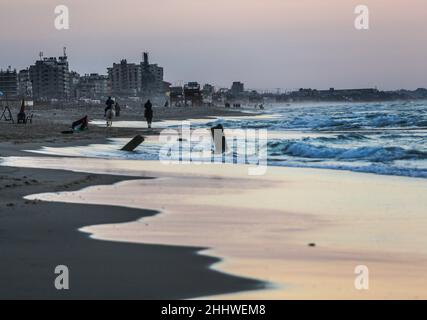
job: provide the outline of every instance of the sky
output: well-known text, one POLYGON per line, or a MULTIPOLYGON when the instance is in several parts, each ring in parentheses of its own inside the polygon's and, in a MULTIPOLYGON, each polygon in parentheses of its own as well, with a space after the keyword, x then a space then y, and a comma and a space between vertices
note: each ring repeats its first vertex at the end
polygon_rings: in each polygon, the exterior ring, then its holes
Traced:
POLYGON ((18 69, 26 68, 37 59, 40 51, 46 56, 58 56, 62 54, 62 48, 66 45, 70 63, 70 68, 82 74, 95 72, 105 74, 107 67, 125 57, 129 62, 139 62, 143 51, 149 51, 151 63, 157 63, 165 68, 165 79, 173 84, 190 81, 209 83, 222 87, 229 87, 233 81, 243 81, 247 88, 265 90, 307 88, 353 88, 376 87, 380 89, 390 89, 427 87, 427 0, 89 0, 0 0, 0 68, 12 67, 18 69), (355 7, 360 4, 367 5, 370 13, 370 30, 358 30, 354 27, 355 7), (68 5, 70 17, 70 30, 56 30, 54 23, 55 17, 54 8, 59 5, 68 5))

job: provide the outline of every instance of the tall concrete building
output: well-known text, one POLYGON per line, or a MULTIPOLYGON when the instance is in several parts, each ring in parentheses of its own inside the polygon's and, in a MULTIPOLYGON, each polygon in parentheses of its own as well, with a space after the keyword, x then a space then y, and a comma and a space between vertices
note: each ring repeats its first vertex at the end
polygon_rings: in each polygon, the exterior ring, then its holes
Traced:
POLYGON ((30 78, 32 83, 33 95, 34 100, 42 101, 46 101, 54 99, 61 100, 68 100, 70 97, 70 76, 68 59, 64 49, 64 55, 58 58, 54 57, 46 58, 42 58, 29 68, 30 78))
POLYGON ((235 96, 236 96, 240 95, 244 93, 244 84, 240 82, 233 82, 231 89, 231 94, 235 96))
POLYGON ((80 74, 74 71, 70 71, 69 74, 69 83, 70 91, 69 98, 72 99, 76 99, 77 97, 77 88, 80 82, 81 77, 80 74))
POLYGON ((143 97, 161 95, 165 93, 165 83, 163 80, 163 68, 158 66, 157 64, 149 64, 148 53, 144 53, 143 61, 139 64, 129 63, 124 58, 119 64, 114 63, 112 68, 108 68, 108 74, 111 85, 112 94, 120 96, 131 96, 135 97, 138 96, 143 97))
POLYGON ((108 75, 111 82, 111 88, 114 95, 125 96, 136 96, 140 94, 141 88, 141 70, 140 65, 133 63, 128 63, 126 59, 124 59, 118 64, 114 63, 112 68, 108 68, 108 75))
POLYGON ((158 66, 157 64, 150 64, 149 61, 148 53, 143 53, 143 60, 141 64, 142 89, 143 94, 152 95, 163 94, 165 85, 163 80, 164 74, 163 68, 158 66))
POLYGON ((18 76, 18 95, 21 97, 25 98, 29 98, 33 96, 32 89, 32 82, 31 82, 29 69, 24 69, 19 71, 18 76))
POLYGON ((76 88, 77 98, 98 99, 102 99, 107 97, 110 93, 109 87, 108 82, 109 84, 108 76, 104 75, 101 75, 94 73, 90 74, 87 74, 81 77, 79 83, 76 88))
POLYGON ((14 98, 17 96, 18 92, 18 81, 17 74, 16 70, 12 70, 10 66, 7 70, 0 70, 0 90, 3 94, 9 98, 14 98))
POLYGON ((185 105, 198 106, 202 106, 203 104, 203 99, 202 92, 200 88, 200 84, 196 82, 188 82, 184 87, 184 93, 185 105))

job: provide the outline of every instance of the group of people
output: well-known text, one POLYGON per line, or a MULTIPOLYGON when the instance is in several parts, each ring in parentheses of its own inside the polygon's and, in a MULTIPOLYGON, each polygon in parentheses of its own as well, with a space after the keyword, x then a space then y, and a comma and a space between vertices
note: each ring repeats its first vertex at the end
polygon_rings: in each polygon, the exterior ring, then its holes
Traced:
MULTIPOLYGON (((116 100, 116 102, 110 97, 107 98, 106 105, 104 117, 106 118, 107 122, 107 127, 111 127, 114 116, 119 117, 121 112, 121 108, 118 102, 116 100)), ((153 108, 152 104, 150 100, 149 100, 145 103, 144 108, 144 116, 147 122, 148 128, 151 128, 152 124, 153 116, 153 108)))

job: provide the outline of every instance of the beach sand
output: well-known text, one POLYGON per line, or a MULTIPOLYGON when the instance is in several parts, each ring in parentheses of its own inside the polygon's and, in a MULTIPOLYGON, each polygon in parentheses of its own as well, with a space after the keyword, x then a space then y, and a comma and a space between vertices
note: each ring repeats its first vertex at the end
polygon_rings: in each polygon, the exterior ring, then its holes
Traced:
POLYGON ((133 221, 158 214, 158 211, 135 209, 103 205, 73 204, 24 200, 25 195, 35 192, 53 192, 65 190, 76 190, 93 185, 108 185, 123 181, 123 177, 108 175, 98 175, 65 171, 0 167, 0 299, 182 299, 242 290, 249 290, 262 286, 261 282, 226 275, 209 269, 210 265, 217 263, 220 259, 198 255, 197 252, 206 248, 157 245, 146 245, 94 240, 78 230, 84 226, 102 224, 113 224, 133 221), (59 291, 54 288, 54 281, 57 276, 54 271, 57 265, 66 265, 70 272, 70 290, 59 291))
POLYGON ((110 185, 92 187, 76 192, 36 194, 27 198, 60 203, 100 204, 160 211, 160 214, 129 223, 88 226, 81 229, 97 239, 130 243, 173 245, 210 248, 202 253, 207 256, 221 258, 223 262, 213 265, 214 269, 228 274, 263 281, 269 285, 265 290, 253 291, 240 290, 230 295, 202 295, 198 297, 237 299, 402 299, 426 298, 427 278, 424 271, 427 262, 425 209, 427 205, 425 194, 427 183, 424 179, 415 179, 323 170, 284 168, 269 168, 266 176, 248 176, 248 167, 232 165, 163 165, 158 162, 143 161, 86 159, 37 157, 39 158, 12 158, 7 161, 9 165, 63 169, 104 174, 122 174, 132 176, 154 176, 154 180, 133 180, 110 185), (354 283, 356 278, 355 269, 358 265, 368 266, 370 273, 370 290, 356 290, 354 283))
MULTIPOLYGON (((239 116, 246 115, 240 110, 234 110, 217 107, 154 108, 154 125, 153 130, 147 130, 142 107, 131 107, 123 109, 119 118, 114 118, 113 127, 107 129, 105 126, 89 125, 89 130, 71 135, 61 134, 62 131, 70 130, 73 122, 80 119, 88 114, 89 121, 97 121, 104 124, 104 105, 91 105, 69 106, 54 105, 50 106, 37 106, 30 110, 34 115, 32 124, 22 125, 14 124, 0 120, 0 156, 3 148, 1 144, 8 142, 15 144, 22 144, 26 143, 36 145, 44 145, 47 143, 56 144, 70 143, 81 144, 85 141, 105 141, 106 138, 119 137, 132 137, 137 134, 149 135, 153 135, 159 134, 158 124, 163 121, 172 120, 181 120, 207 118, 218 116, 239 116), (118 121, 139 121, 144 122, 144 127, 140 128, 130 127, 118 127, 114 124, 118 121)), ((17 105, 11 109, 15 118, 21 107, 17 105)))
MULTIPOLYGON (((197 253, 205 247, 148 245, 93 240, 78 230, 84 226, 129 222, 160 213, 156 211, 104 205, 72 204, 24 200, 25 196, 35 193, 69 191, 95 185, 109 185, 134 178, 126 176, 102 175, 72 172, 68 170, 42 170, 43 166, 34 168, 0 167, 0 299, 182 299, 222 293, 257 289, 266 285, 262 282, 228 275, 210 269, 210 265, 220 262, 219 258, 202 256, 197 253), (67 265, 70 269, 70 291, 59 291, 54 289, 55 269, 59 265, 67 265)), ((103 106, 68 107, 54 106, 35 107, 34 124, 22 125, 0 122, 0 157, 25 156, 30 154, 24 150, 37 150, 42 147, 65 147, 107 143, 109 138, 132 137, 137 134, 148 136, 158 134, 160 129, 128 128, 119 127, 108 128, 91 125, 88 131, 71 135, 63 135, 60 131, 69 129, 71 122, 86 114, 92 119, 102 119, 103 106)), ((191 118, 205 118, 217 115, 237 116, 243 113, 221 108, 187 108, 183 109, 155 109, 156 120, 175 120, 191 118)), ((123 109, 121 121, 143 120, 142 111, 123 109)), ((151 175, 146 176, 138 175, 138 179, 150 179, 151 175)))
MULTIPOLYGON (((54 156, 55 148, 107 143, 107 138, 132 137, 136 134, 157 135, 159 130, 148 131, 142 128, 103 128, 92 126, 88 132, 67 136, 59 134, 81 110, 59 110, 51 121, 46 120, 53 109, 38 110, 38 122, 32 125, 20 126, 2 123, 0 134, 0 262, 0 298, 59 299, 160 299, 215 298, 242 299, 425 299, 427 256, 426 239, 426 180, 326 170, 269 167, 266 176, 248 176, 248 165, 164 165, 159 162, 78 158, 78 148, 70 149, 72 157, 54 156), (71 291, 54 290, 54 268, 61 264, 69 265, 71 275, 71 291), (369 290, 356 290, 354 283, 356 278, 355 269, 359 265, 368 266, 370 274, 369 290), (38 150, 43 147, 51 148, 52 156, 40 156, 23 150, 38 150)), ((165 111, 163 119, 193 119, 218 115, 236 115, 227 111, 190 109, 165 111)), ((99 106, 90 111, 93 119, 101 119, 99 106)), ((125 121, 136 119, 130 114, 121 119, 125 121)))

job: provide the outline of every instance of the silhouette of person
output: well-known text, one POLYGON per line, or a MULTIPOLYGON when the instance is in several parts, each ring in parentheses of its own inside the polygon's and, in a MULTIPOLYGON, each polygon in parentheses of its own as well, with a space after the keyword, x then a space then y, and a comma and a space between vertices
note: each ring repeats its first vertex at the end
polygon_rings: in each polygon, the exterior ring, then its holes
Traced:
POLYGON ((104 117, 106 117, 107 123, 107 127, 111 127, 112 125, 112 124, 114 113, 113 107, 115 102, 113 101, 111 97, 109 97, 106 102, 106 105, 104 117))
POLYGON ((114 101, 111 97, 110 95, 105 103, 106 105, 104 116, 108 115, 107 114, 107 110, 108 111, 113 109, 114 101))
POLYGON ((115 113, 116 117, 120 117, 121 109, 121 108, 118 102, 116 102, 115 107, 115 113))
POLYGON ((22 99, 21 108, 19 113, 18 114, 18 123, 26 123, 26 119, 25 106, 25 101, 26 100, 22 99))
POLYGON ((148 128, 151 128, 152 121, 153 119, 153 112, 152 105, 150 100, 148 100, 144 106, 144 116, 146 119, 148 126, 148 128))

